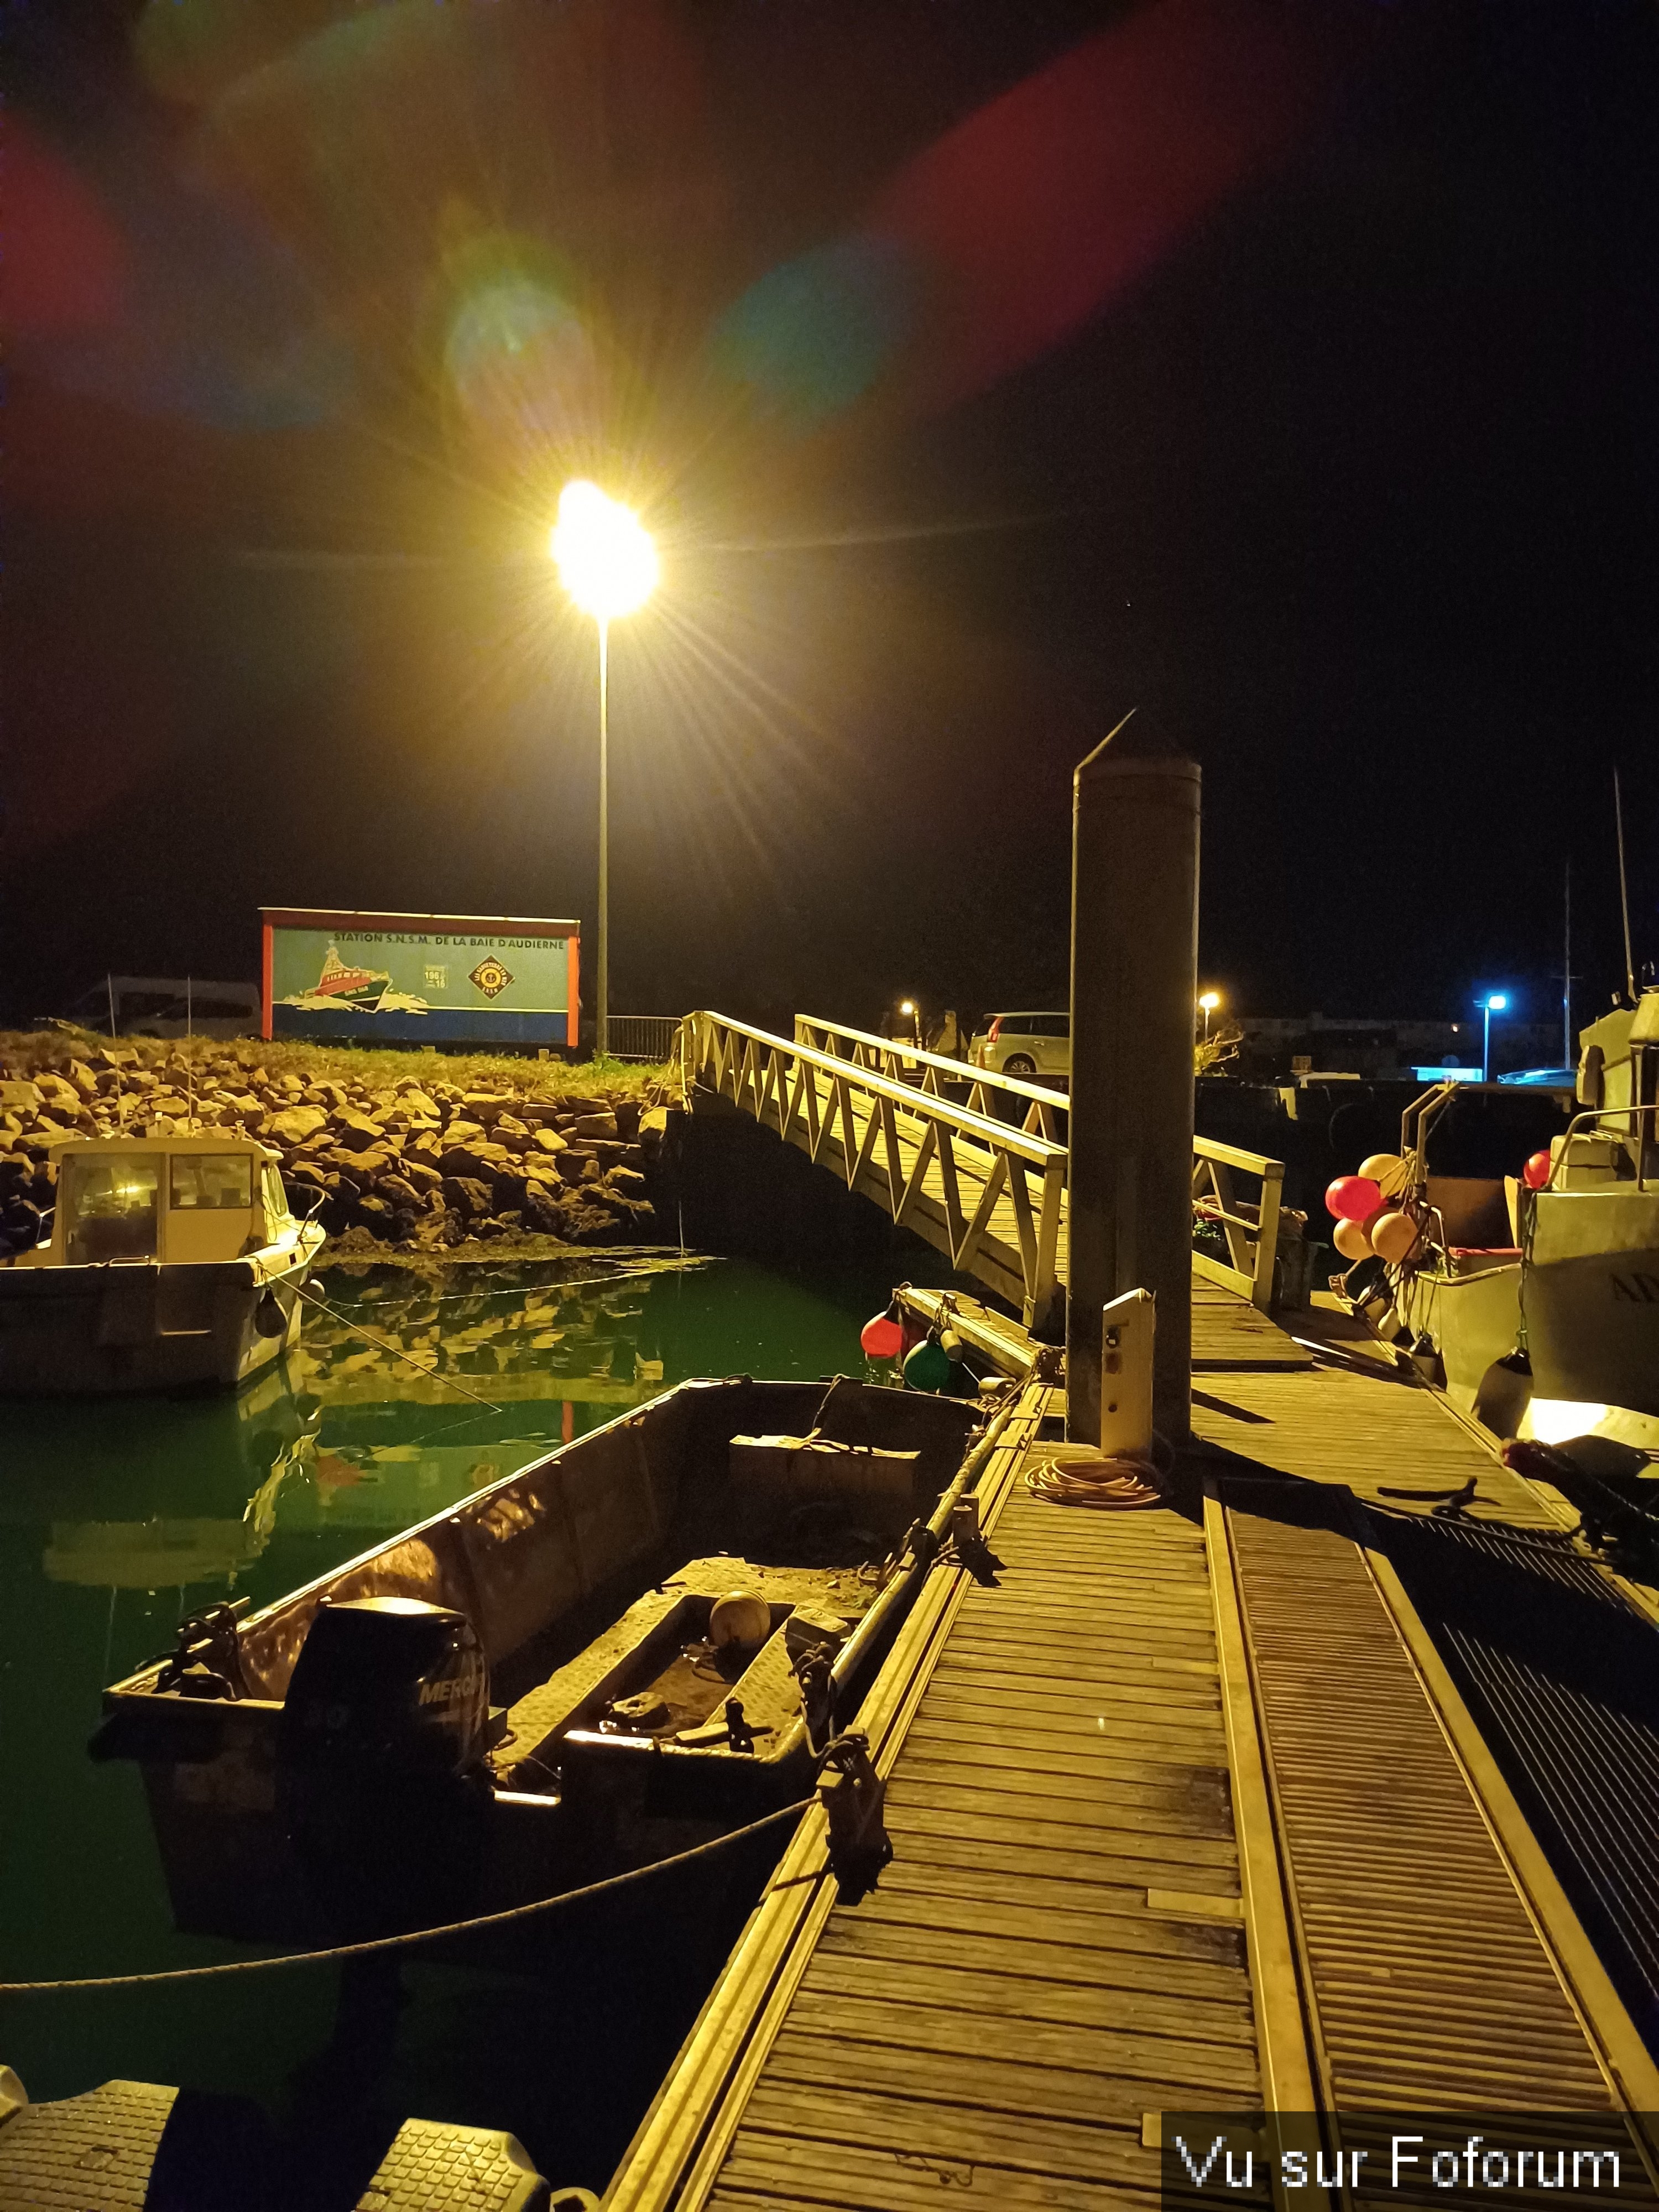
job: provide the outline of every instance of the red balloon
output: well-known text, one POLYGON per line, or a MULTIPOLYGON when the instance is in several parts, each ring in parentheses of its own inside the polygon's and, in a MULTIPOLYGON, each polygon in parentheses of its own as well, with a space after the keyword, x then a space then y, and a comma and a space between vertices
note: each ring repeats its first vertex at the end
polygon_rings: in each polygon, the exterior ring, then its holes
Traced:
POLYGON ((1336 1177, 1326 1190, 1326 1204, 1328 1211, 1335 1218, 1364 1222, 1378 1211, 1382 1203, 1382 1192, 1375 1180, 1358 1175, 1336 1177))
POLYGON ((1548 1182, 1553 1165, 1552 1154, 1547 1151, 1540 1151, 1528 1157, 1523 1170, 1523 1180, 1528 1188, 1535 1190, 1542 1188, 1548 1182))
POLYGON ((860 1346, 868 1358, 874 1359, 890 1359, 898 1357, 904 1346, 905 1332, 902 1323, 891 1318, 884 1312, 867 1321, 860 1333, 860 1346))

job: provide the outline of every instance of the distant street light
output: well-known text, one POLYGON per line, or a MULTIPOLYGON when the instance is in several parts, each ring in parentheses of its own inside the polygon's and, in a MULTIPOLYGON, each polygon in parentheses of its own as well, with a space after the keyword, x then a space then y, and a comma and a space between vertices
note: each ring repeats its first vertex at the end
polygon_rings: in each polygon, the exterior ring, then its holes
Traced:
POLYGON ((599 808, 594 1056, 603 1058, 608 1051, 608 635, 611 621, 636 611, 647 600, 659 579, 659 565, 653 541, 633 513, 589 481, 574 481, 562 491, 550 549, 564 588, 578 609, 595 619, 599 642, 599 808))
POLYGON ((1490 1040, 1491 1018, 1493 1012, 1501 1012, 1508 1007, 1507 995, 1499 992, 1486 995, 1477 1001, 1483 1012, 1483 1035, 1482 1082, 1490 1081, 1490 1040))
POLYGON ((1203 1040, 1207 1045, 1211 1014, 1219 1007, 1222 1002, 1220 994, 1212 989, 1201 994, 1197 1002, 1203 1013, 1203 1040))
POLYGON ((908 999, 901 1003, 900 1011, 901 1016, 912 1022, 915 1043, 920 1048, 921 1036, 919 1007, 916 1002, 908 999))

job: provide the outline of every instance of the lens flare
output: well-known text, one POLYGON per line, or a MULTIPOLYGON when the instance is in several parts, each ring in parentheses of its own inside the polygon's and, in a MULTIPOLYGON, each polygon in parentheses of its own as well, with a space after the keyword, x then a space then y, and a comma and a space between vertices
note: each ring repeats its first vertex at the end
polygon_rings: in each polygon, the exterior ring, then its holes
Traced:
POLYGON ((905 249, 890 239, 863 234, 847 237, 776 268, 756 282, 722 317, 712 337, 715 363, 799 429, 810 429, 869 392, 915 325, 921 289, 919 271, 905 249))
POLYGON ((453 389, 475 428, 508 442, 569 447, 595 435, 599 428, 598 377, 593 347, 580 319, 556 290, 526 273, 506 273, 478 286, 462 300, 451 321, 445 349, 445 365, 453 389))
POLYGON ((565 589, 577 606, 602 623, 636 611, 648 598, 659 580, 659 565, 653 541, 633 513, 589 481, 576 481, 566 486, 560 498, 557 520, 551 533, 550 550, 565 589))

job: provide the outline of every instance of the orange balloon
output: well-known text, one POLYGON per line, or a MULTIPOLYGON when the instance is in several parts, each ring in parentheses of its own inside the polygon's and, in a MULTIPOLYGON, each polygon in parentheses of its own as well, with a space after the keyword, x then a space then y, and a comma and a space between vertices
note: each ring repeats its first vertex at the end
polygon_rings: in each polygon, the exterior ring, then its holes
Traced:
POLYGON ((1407 1213, 1396 1210, 1388 1210, 1378 1216, 1370 1224, 1369 1231, 1372 1249, 1389 1263, 1396 1264, 1403 1262, 1417 1247, 1419 1234, 1418 1224, 1407 1213))
POLYGON ((1333 1237, 1334 1247, 1343 1256, 1352 1261, 1356 1261, 1368 1255, 1373 1249, 1370 1238, 1364 1224, 1349 1219, 1342 1219, 1336 1224, 1333 1237))

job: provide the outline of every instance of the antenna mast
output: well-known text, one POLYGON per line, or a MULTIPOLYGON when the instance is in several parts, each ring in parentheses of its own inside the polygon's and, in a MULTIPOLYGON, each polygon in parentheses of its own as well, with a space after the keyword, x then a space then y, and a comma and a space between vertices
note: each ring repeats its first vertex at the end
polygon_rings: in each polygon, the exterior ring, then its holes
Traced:
POLYGON ((1573 1047, 1571 1008, 1571 879, 1570 855, 1565 864, 1564 894, 1564 984, 1563 1002, 1564 1045, 1562 1066, 1570 1068, 1577 1064, 1573 1047))
POLYGON ((1632 952, 1620 771, 1615 764, 1613 774, 1617 840, 1627 993, 1631 1004, 1635 1006, 1637 995, 1632 952))

